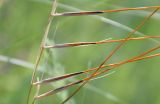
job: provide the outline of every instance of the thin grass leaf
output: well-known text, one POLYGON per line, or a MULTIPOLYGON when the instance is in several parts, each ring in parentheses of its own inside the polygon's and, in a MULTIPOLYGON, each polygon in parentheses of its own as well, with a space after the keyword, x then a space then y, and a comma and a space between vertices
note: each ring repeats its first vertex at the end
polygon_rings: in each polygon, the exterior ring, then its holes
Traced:
POLYGON ((36 99, 40 99, 44 97, 48 97, 47 96, 55 94, 68 88, 68 87, 72 87, 70 86, 78 84, 82 82, 82 80, 78 81, 77 81, 66 85, 62 87, 58 88, 54 90, 49 91, 45 93, 35 97, 36 99))
POLYGON ((151 9, 160 8, 160 6, 149 6, 145 7, 141 7, 131 8, 126 8, 111 10, 105 10, 91 11, 86 11, 72 12, 57 13, 52 14, 52 16, 77 16, 90 15, 94 15, 106 13, 120 12, 124 11, 139 10, 151 9))
MULTIPOLYGON (((124 39, 120 39, 114 40, 107 39, 103 40, 95 42, 82 42, 68 43, 61 44, 49 45, 48 45, 43 48, 64 48, 73 47, 84 46, 95 45, 109 43, 118 42, 122 42, 126 40, 124 39)), ((144 37, 130 38, 127 39, 127 41, 134 40, 140 40, 154 38, 160 38, 160 36, 146 36, 144 37)))

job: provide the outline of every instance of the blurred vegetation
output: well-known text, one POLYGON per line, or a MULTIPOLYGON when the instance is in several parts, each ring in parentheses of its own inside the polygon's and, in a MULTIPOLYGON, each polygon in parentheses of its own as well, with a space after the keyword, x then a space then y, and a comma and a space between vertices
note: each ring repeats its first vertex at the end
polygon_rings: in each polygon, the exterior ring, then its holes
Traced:
MULTIPOLYGON (((26 100, 32 73, 32 62, 34 65, 39 48, 40 42, 43 36, 44 31, 47 24, 48 18, 51 8, 51 1, 47 0, 1 0, 0 4, 0 60, 0 104, 24 104, 26 100), (25 62, 18 65, 13 61, 2 60, 9 57, 17 59, 25 62)), ((75 96, 72 98, 72 104, 150 104, 160 104, 160 84, 159 75, 160 71, 159 69, 160 65, 159 62, 160 58, 158 57, 151 59, 127 64, 115 69, 116 72, 105 78, 92 81, 75 96)), ((89 41, 97 41, 111 38, 114 39, 120 39, 126 37, 128 32, 135 28, 143 19, 145 17, 151 13, 150 11, 125 11, 127 12, 112 13, 108 13, 97 16, 62 17, 55 17, 49 34, 48 44, 53 44, 70 42, 89 41), (102 20, 103 16, 106 20, 102 20)), ((98 66, 118 43, 109 44, 95 45, 83 47, 79 47, 49 50, 46 51, 41 62, 41 69, 46 72, 44 77, 55 76, 67 73, 79 71, 98 66)), ((125 7, 138 7, 158 5, 160 4, 160 0, 58 0, 57 12, 61 12, 83 10, 100 10, 113 9, 125 7)), ((139 54, 159 44, 160 40, 156 39, 147 39, 147 40, 127 42, 112 58, 108 63, 115 63, 139 54)), ((160 35, 160 12, 157 12, 138 32, 133 37, 149 35, 160 35)), ((45 99, 40 100, 39 104, 57 104, 69 95, 77 87, 72 87, 72 88, 57 95, 54 95, 45 99)), ((44 87, 41 92, 63 85, 70 81, 61 81, 63 82, 56 83, 51 86, 44 87)), ((160 52, 159 51, 153 52, 154 53, 160 52)))

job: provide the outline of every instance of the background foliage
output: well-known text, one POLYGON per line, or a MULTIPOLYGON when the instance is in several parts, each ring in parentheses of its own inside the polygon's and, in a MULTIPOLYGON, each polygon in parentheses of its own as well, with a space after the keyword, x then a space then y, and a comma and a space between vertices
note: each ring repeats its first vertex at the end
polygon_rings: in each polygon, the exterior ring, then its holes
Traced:
MULTIPOLYGON (((47 23, 49 14, 51 9, 51 1, 45 0, 0 0, 0 51, 1 58, 0 67, 0 104, 25 104, 27 94, 30 82, 32 70, 32 65, 27 63, 32 63, 34 64, 40 42, 44 32, 45 27, 47 23), (4 56, 21 60, 25 60, 25 63, 20 63, 20 65, 16 65, 12 61, 4 62, 4 56)), ((124 104, 160 104, 160 90, 159 75, 160 71, 159 68, 160 64, 159 63, 160 58, 158 57, 153 59, 141 61, 124 65, 114 70, 117 71, 106 78, 96 80, 91 82, 76 95, 72 100, 72 104, 124 104)), ((55 17, 49 35, 48 44, 84 41, 97 41, 110 38, 115 39, 124 38, 128 32, 135 28, 145 16, 152 12, 146 11, 126 11, 128 12, 108 13, 102 15, 96 16, 65 17, 55 17)), ((118 44, 116 43, 112 44, 106 44, 93 46, 59 49, 46 51, 41 64, 42 70, 46 72, 45 77, 51 76, 84 70, 91 67, 95 67, 101 63, 112 49, 118 44)), ((58 0, 59 4, 58 5, 57 12, 84 10, 98 10, 113 9, 125 7, 137 7, 159 5, 160 1, 158 0, 93 0, 58 0)), ((152 47, 159 44, 160 40, 147 39, 149 40, 137 41, 133 41, 129 42, 113 56, 109 63, 114 63, 139 54, 152 47)), ((159 29, 160 23, 160 14, 156 13, 143 27, 139 32, 134 35, 134 37, 148 35, 159 35, 160 31, 159 29)), ((38 104, 49 104, 54 103, 56 104, 64 99, 71 92, 77 87, 75 87, 61 93, 56 96, 52 96, 46 99, 42 99, 38 104)), ((42 90, 52 89, 58 86, 64 85, 67 81, 63 81, 44 88, 42 90)))

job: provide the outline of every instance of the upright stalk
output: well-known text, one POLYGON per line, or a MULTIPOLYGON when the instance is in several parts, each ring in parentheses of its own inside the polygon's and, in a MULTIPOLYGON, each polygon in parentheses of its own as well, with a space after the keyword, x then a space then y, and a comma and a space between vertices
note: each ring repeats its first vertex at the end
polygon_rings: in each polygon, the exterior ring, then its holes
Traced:
MULTIPOLYGON (((45 30, 44 36, 43 36, 39 50, 39 52, 37 56, 37 58, 35 64, 34 70, 32 74, 32 77, 30 86, 27 98, 27 100, 26 104, 29 104, 31 92, 32 92, 33 85, 35 78, 38 68, 41 58, 45 48, 44 49, 46 42, 49 32, 50 28, 53 18, 53 16, 50 16, 55 12, 56 8, 56 0, 53 2, 53 3, 51 12, 49 17, 47 26, 45 30)), ((34 102, 33 100, 32 102, 34 102)))

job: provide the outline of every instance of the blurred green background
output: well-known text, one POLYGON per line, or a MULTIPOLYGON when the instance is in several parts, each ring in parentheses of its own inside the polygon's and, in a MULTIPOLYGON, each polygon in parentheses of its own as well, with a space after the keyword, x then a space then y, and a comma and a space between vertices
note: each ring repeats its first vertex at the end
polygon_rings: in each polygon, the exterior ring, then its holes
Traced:
MULTIPOLYGON (((40 42, 43 36, 48 19, 49 14, 51 10, 51 1, 47 0, 0 0, 0 104, 25 104, 29 87, 33 67, 39 48, 40 42)), ((107 77, 92 81, 87 85, 75 96, 71 100, 68 104, 160 104, 160 67, 160 58, 157 57, 152 59, 136 62, 124 65, 115 69, 113 74, 112 74, 107 77)), ((50 30, 48 40, 48 44, 53 44, 70 42, 89 41, 97 41, 111 38, 114 39, 120 39, 126 37, 128 33, 138 25, 143 19, 145 17, 151 13, 151 10, 147 11, 130 11, 115 13, 108 13, 96 16, 63 17, 55 17, 50 30)), ((85 69, 98 66, 118 43, 109 43, 109 44, 85 46, 86 47, 79 47, 59 49, 49 49, 45 51, 40 66, 39 76, 44 72, 44 78, 61 75, 67 73, 85 70, 85 69)), ((133 7, 152 6, 160 4, 160 0, 58 0, 57 12, 75 11, 84 10, 102 10, 129 7, 133 7)), ((115 63, 139 54, 159 44, 160 40, 158 39, 148 39, 140 41, 131 41, 126 44, 110 59, 108 63, 115 63)), ((160 12, 158 12, 133 36, 135 37, 149 35, 160 35, 160 12)), ((58 94, 40 100, 36 104, 58 104, 79 86, 75 86, 58 94)), ((51 84, 46 86, 42 86, 40 93, 59 87, 76 79, 71 79, 51 84)), ((157 53, 160 51, 158 50, 152 53, 157 53)), ((82 79, 82 76, 78 77, 82 79)))

